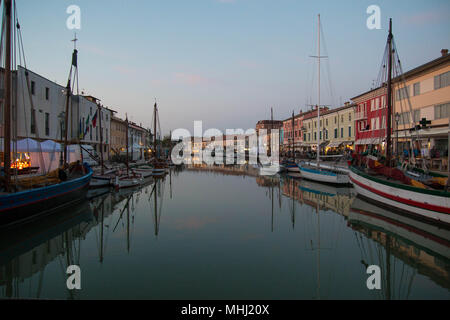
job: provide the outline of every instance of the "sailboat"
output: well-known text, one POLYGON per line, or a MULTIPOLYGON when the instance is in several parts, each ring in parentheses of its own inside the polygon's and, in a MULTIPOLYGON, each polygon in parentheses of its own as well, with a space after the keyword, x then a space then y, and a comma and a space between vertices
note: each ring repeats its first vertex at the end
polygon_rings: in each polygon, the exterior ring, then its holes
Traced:
MULTIPOLYGON (((5 64, 4 73, 5 79, 4 98, 4 134, 2 179, 1 184, 3 189, 0 195, 0 225, 9 225, 33 218, 42 213, 56 212, 55 210, 64 206, 70 205, 85 199, 92 174, 92 169, 86 164, 67 164, 67 130, 64 145, 64 167, 57 170, 46 176, 36 176, 25 179, 15 177, 14 181, 10 178, 18 172, 12 168, 11 157, 11 148, 14 142, 12 136, 14 129, 12 125, 12 107, 13 89, 12 80, 13 76, 12 65, 12 43, 16 43, 16 39, 12 39, 12 28, 20 23, 15 19, 16 13, 12 11, 12 0, 4 0, 4 10, 3 17, 5 18, 2 38, 5 39, 5 47, 0 49, 5 53, 4 60, 5 64)), ((67 95, 65 119, 67 128, 69 100, 71 93, 71 80, 69 76, 66 94, 67 95)), ((76 65, 77 57, 77 50, 75 49, 72 56, 72 65, 76 65)), ((29 80, 26 72, 27 87, 29 88, 29 80)))
POLYGON ((347 172, 338 168, 331 169, 327 169, 320 166, 320 138, 321 136, 320 121, 320 62, 321 58, 325 58, 320 55, 320 15, 318 15, 318 54, 316 58, 318 59, 318 94, 317 117, 317 166, 313 166, 309 165, 303 163, 299 165, 299 169, 301 174, 301 177, 307 179, 320 182, 341 185, 345 185, 349 184, 349 178, 347 172))
POLYGON ((388 64, 387 81, 387 113, 386 146, 386 157, 384 164, 367 157, 356 155, 353 160, 349 175, 352 182, 359 196, 387 207, 392 208, 428 221, 432 223, 436 223, 450 225, 450 193, 448 190, 436 189, 427 186, 418 179, 413 179, 400 169, 392 165, 393 162, 391 152, 392 146, 391 135, 393 107, 392 82, 394 44, 392 30, 392 18, 389 25, 389 33, 387 43, 388 64))
POLYGON ((90 188, 103 188, 111 186, 114 179, 116 175, 116 170, 114 169, 110 170, 105 167, 103 157, 103 137, 101 109, 102 109, 100 105, 98 105, 98 111, 97 109, 99 121, 100 141, 100 172, 94 172, 90 184, 90 188), (105 168, 109 170, 105 171, 105 168))

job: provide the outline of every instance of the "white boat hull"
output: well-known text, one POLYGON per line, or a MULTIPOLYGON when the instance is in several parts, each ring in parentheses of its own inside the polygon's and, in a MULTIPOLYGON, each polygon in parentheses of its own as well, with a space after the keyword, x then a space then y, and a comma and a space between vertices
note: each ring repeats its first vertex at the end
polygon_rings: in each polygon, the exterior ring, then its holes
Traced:
POLYGON ((93 176, 91 179, 89 186, 91 188, 97 188, 106 187, 111 185, 111 177, 97 176, 93 176))
POLYGON ((349 177, 356 191, 360 195, 366 198, 396 209, 407 212, 415 216, 423 217, 435 221, 450 224, 450 198, 432 195, 424 192, 417 192, 400 188, 374 181, 364 177, 350 170, 349 177))
POLYGON ((337 184, 343 184, 341 185, 349 184, 350 182, 348 175, 344 173, 338 173, 329 171, 325 169, 320 171, 316 169, 311 170, 304 167, 300 167, 300 170, 302 178, 310 180, 324 183, 337 184))

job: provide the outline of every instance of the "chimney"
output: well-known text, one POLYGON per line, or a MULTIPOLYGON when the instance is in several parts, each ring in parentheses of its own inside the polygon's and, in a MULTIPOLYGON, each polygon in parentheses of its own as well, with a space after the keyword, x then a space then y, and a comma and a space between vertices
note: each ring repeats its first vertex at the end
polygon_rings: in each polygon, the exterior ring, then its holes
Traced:
POLYGON ((450 50, 447 49, 442 49, 441 52, 442 57, 446 56, 447 54, 448 56, 448 51, 450 50))

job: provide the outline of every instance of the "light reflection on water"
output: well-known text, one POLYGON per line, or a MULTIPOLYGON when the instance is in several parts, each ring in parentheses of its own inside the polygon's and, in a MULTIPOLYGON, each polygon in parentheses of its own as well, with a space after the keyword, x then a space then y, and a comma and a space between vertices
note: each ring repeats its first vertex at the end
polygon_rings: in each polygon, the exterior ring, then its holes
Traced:
POLYGON ((448 231, 397 215, 357 198, 351 188, 336 188, 283 175, 271 177, 259 176, 257 167, 245 166, 191 166, 182 170, 173 169, 163 178, 136 189, 107 192, 89 201, 28 226, 0 233, 0 297, 67 299, 364 299, 450 299, 450 235, 448 231), (80 265, 82 272, 82 291, 66 290, 66 267, 72 264, 80 265), (368 265, 379 265, 382 271, 382 290, 369 291, 366 286, 368 265))

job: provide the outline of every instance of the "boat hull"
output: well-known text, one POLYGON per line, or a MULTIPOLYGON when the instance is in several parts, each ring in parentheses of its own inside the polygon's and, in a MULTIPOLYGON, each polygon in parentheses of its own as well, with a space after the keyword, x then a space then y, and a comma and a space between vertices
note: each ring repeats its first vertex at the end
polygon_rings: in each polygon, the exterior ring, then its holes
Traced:
POLYGON ((351 168, 349 175, 350 179, 353 184, 355 189, 358 194, 369 201, 373 201, 387 207, 395 209, 415 217, 425 219, 431 222, 435 222, 450 225, 450 197, 442 196, 425 192, 427 190, 413 190, 417 188, 402 188, 392 183, 384 183, 378 179, 367 176, 355 168, 351 168))
POLYGON ((107 187, 111 185, 111 177, 101 176, 93 176, 90 182, 90 188, 102 188, 107 187))
POLYGON ((6 226, 32 219, 38 216, 51 213, 64 207, 69 206, 86 199, 93 170, 89 169, 89 173, 79 178, 49 186, 6 195, 0 197, 0 226, 6 226))
POLYGON ((325 183, 340 185, 346 185, 350 184, 350 181, 348 175, 344 173, 342 174, 325 170, 320 170, 312 168, 300 167, 300 170, 302 178, 314 181, 325 183))

